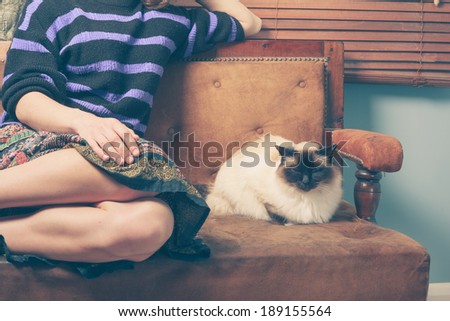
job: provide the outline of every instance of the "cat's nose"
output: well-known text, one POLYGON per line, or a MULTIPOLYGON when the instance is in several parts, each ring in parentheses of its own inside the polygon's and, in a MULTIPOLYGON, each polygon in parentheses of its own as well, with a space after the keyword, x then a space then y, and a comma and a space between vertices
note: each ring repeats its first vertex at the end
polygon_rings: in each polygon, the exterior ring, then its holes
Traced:
POLYGON ((308 176, 304 176, 302 179, 302 183, 306 185, 309 184, 310 180, 308 176))

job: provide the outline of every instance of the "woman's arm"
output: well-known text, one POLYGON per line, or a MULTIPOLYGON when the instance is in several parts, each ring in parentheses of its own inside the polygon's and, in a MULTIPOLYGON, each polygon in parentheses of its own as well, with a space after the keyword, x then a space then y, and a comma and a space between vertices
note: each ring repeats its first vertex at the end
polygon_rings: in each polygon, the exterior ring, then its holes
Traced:
POLYGON ((29 92, 22 97, 17 104, 15 112, 18 120, 36 130, 51 131, 57 133, 62 133, 77 134, 87 141, 97 155, 106 161, 112 159, 119 164, 129 163, 133 163, 133 157, 139 156, 139 151, 136 144, 138 137, 133 131, 116 119, 112 118, 101 118, 87 112, 65 106, 39 92, 29 92))
POLYGON ((259 32, 261 28, 262 23, 260 18, 255 15, 244 5, 238 0, 195 0, 205 8, 210 11, 219 11, 224 12, 230 15, 236 19, 240 22, 244 31, 246 37, 253 35, 259 32))
POLYGON ((77 134, 76 119, 84 116, 80 110, 67 107, 61 104, 41 93, 36 91, 25 94, 18 102, 15 110, 17 119, 27 125, 36 130, 50 131, 63 134, 77 134))

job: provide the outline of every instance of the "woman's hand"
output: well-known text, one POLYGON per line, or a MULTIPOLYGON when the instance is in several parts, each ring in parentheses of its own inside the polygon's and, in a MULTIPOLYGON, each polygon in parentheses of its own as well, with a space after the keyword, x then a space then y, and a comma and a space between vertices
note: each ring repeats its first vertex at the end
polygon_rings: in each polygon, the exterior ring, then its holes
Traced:
POLYGON ((97 155, 105 161, 107 161, 111 159, 120 165, 126 164, 133 164, 134 158, 139 156, 139 149, 136 142, 139 137, 134 131, 126 126, 118 120, 114 118, 104 118, 98 117, 92 114, 82 112, 78 118, 74 120, 75 124, 74 127, 77 134, 87 142, 97 155))
POLYGON ((136 142, 139 137, 134 131, 123 124, 119 120, 112 118, 102 118, 81 110, 65 106, 39 92, 30 92, 23 96, 19 101, 15 110, 17 118, 23 123, 36 130, 40 130, 49 131, 57 133, 68 133, 77 134, 87 141, 97 155, 105 161, 113 159, 118 165, 134 163, 134 157, 139 156, 139 150, 136 142))

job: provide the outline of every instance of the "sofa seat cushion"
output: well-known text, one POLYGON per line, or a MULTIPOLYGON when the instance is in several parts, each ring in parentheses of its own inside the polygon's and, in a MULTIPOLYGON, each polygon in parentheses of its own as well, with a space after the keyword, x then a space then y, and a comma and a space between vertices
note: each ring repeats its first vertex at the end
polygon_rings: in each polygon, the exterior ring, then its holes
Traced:
POLYGON ((344 201, 333 221, 325 224, 287 226, 235 216, 210 216, 201 231, 201 235, 212 249, 212 255, 209 259, 191 262, 173 260, 160 253, 141 263, 136 263, 134 270, 121 270, 92 279, 85 279, 76 273, 62 268, 15 267, 0 257, 0 300, 424 300, 427 294, 429 257, 425 249, 415 241, 402 234, 359 219, 354 214, 354 208, 344 201))

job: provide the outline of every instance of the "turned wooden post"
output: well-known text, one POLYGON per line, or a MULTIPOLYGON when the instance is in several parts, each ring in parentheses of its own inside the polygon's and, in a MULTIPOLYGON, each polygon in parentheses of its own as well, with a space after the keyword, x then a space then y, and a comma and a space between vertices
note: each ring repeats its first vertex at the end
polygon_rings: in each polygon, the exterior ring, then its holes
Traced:
POLYGON ((355 174, 357 180, 354 187, 354 192, 355 204, 357 212, 358 217, 372 222, 376 222, 375 215, 379 202, 381 195, 381 187, 379 182, 382 177, 381 172, 375 171, 370 171, 362 166, 358 165, 358 169, 355 174))

